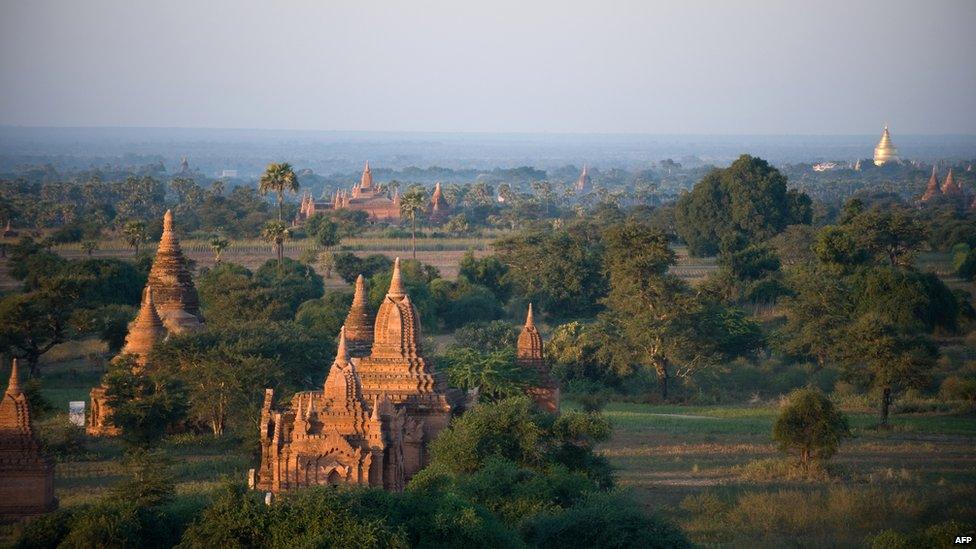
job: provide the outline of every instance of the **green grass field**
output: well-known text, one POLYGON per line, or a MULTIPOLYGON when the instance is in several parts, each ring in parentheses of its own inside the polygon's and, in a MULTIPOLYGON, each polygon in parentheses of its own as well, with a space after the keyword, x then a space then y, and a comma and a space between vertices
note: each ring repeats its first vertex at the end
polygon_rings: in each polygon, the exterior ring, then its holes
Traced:
POLYGON ((877 417, 863 412, 849 412, 853 437, 844 443, 825 473, 809 478, 789 480, 778 474, 780 455, 770 436, 777 410, 772 407, 718 406, 659 406, 613 402, 606 410, 614 425, 614 437, 602 450, 617 470, 619 486, 632 491, 650 512, 659 512, 679 522, 697 544, 731 546, 856 546, 886 528, 914 532, 952 518, 973 525, 976 519, 976 416, 936 414, 895 415, 890 430, 876 430, 877 417))

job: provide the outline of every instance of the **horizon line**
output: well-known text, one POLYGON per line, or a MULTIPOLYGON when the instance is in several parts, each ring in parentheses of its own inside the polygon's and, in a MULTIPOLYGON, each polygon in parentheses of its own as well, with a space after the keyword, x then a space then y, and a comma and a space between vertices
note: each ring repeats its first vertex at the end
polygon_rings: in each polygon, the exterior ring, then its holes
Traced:
MULTIPOLYGON (((236 131, 352 134, 400 134, 469 135, 510 135, 533 136, 613 136, 646 137, 666 136, 671 137, 859 137, 873 135, 883 130, 887 126, 881 125, 882 129, 872 133, 731 133, 717 132, 713 133, 675 132, 652 133, 648 132, 598 132, 576 131, 549 131, 543 130, 525 131, 475 130, 387 130, 279 128, 193 126, 147 126, 131 125, 119 126, 83 125, 73 126, 6 124, 0 123, 0 129, 76 130, 178 130, 201 131, 236 131)), ((938 137, 976 137, 976 133, 904 133, 893 131, 894 135, 907 136, 938 137)))

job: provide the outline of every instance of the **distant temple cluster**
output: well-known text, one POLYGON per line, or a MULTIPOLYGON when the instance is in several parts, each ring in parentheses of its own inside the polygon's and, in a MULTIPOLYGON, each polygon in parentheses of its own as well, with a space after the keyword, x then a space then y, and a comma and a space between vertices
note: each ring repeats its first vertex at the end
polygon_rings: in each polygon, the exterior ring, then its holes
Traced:
MULTIPOLYGON (((400 206, 401 202, 398 190, 390 198, 387 192, 374 184, 371 170, 367 161, 358 184, 348 192, 344 190, 336 190, 329 200, 315 200, 309 192, 303 195, 293 224, 298 225, 319 213, 342 210, 363 211, 367 213, 371 221, 399 222, 401 218, 400 206)), ((443 194, 439 181, 435 186, 428 209, 430 220, 435 223, 440 223, 446 220, 451 210, 443 194)))
POLYGON ((300 223, 310 218, 319 212, 344 209, 366 212, 372 221, 400 221, 400 200, 397 193, 390 199, 385 191, 374 185, 371 170, 367 161, 359 181, 348 194, 345 190, 337 190, 329 201, 316 201, 307 192, 303 197, 295 222, 300 223))
POLYGON ((938 201, 954 203, 958 206, 967 206, 972 209, 976 210, 976 196, 970 196, 962 184, 958 182, 954 176, 951 167, 949 170, 943 183, 939 183, 937 167, 933 166, 932 173, 929 179, 924 193, 919 199, 920 204, 926 204, 938 201))

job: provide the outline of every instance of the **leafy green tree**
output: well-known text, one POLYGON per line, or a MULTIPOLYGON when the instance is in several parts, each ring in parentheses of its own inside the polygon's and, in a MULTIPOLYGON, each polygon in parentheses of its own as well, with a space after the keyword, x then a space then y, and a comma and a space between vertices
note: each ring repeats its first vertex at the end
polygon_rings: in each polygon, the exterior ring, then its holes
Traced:
POLYGON ((752 243, 763 241, 777 234, 790 225, 810 222, 812 214, 810 198, 794 190, 787 190, 786 177, 762 159, 742 155, 726 169, 712 169, 689 193, 682 196, 676 204, 676 232, 688 245, 692 255, 712 255, 718 251, 722 238, 731 233, 741 233, 752 243))
POLYGON ((34 378, 39 372, 38 366, 40 357, 49 351, 56 345, 67 340, 70 334, 70 320, 76 302, 81 295, 82 284, 76 279, 60 277, 40 279, 41 286, 36 290, 20 294, 14 294, 0 299, 0 350, 9 356, 26 360, 28 367, 29 377, 34 378))
POLYGON ((854 216, 847 225, 859 248, 867 251, 880 261, 887 261, 891 267, 910 267, 919 248, 925 242, 927 234, 925 227, 913 214, 904 208, 872 209, 854 216))
POLYGON ((352 293, 340 291, 329 291, 322 298, 305 301, 300 306, 295 316, 296 323, 302 326, 305 331, 315 337, 330 339, 335 338, 344 323, 352 302, 352 293))
POLYGON ((751 354, 763 345, 758 327, 739 312, 729 310, 692 292, 684 282, 666 271, 675 261, 675 253, 669 248, 667 236, 645 223, 631 221, 610 227, 603 233, 606 250, 604 262, 610 281, 610 292, 605 302, 609 308, 602 316, 605 345, 618 372, 627 374, 632 367, 648 367, 656 373, 662 398, 666 400, 673 367, 680 366, 679 375, 686 376, 698 369, 732 357, 751 354))
POLYGON ((298 179, 293 169, 289 163, 270 163, 266 168, 259 181, 259 185, 258 189, 261 195, 265 195, 271 192, 275 193, 277 198, 278 214, 277 222, 282 223, 282 212, 284 196, 286 192, 291 193, 295 193, 299 190, 300 186, 298 179))
POLYGON ((512 286, 507 276, 509 269, 497 256, 491 255, 477 259, 472 251, 467 251, 461 260, 459 270, 459 277, 463 277, 473 283, 486 287, 492 291, 500 302, 507 302, 511 294, 512 286))
POLYGON ((334 267, 336 271, 343 280, 350 284, 354 283, 357 277, 362 274, 367 280, 376 274, 386 271, 391 273, 393 262, 387 256, 380 254, 370 254, 363 259, 350 252, 339 252, 334 254, 334 267))
POLYGON ((138 254, 140 246, 149 240, 146 223, 140 220, 130 220, 124 226, 122 232, 127 244, 134 249, 135 253, 138 254))
POLYGON ((512 323, 504 320, 495 320, 490 322, 470 323, 458 328, 454 333, 454 339, 467 347, 489 353, 516 348, 519 331, 512 323))
POLYGON ((412 186, 400 199, 400 212, 402 216, 410 219, 411 225, 411 238, 412 258, 416 260, 416 221, 418 216, 424 214, 428 206, 428 199, 426 189, 421 186, 412 186))
POLYGON ((556 513, 544 513, 533 518, 523 529, 524 537, 532 546, 569 548, 611 547, 644 548, 652 549, 691 548, 692 544, 678 526, 659 518, 646 515, 639 505, 624 496, 595 494, 567 511, 556 513))
POLYGON ((289 236, 289 232, 288 228, 281 220, 268 222, 264 227, 261 234, 262 238, 271 245, 279 266, 281 266, 283 259, 284 242, 289 236))
POLYGON ((851 435, 847 419, 822 392, 814 389, 798 389, 789 395, 787 404, 781 409, 773 427, 773 439, 777 441, 784 452, 793 450, 798 451, 802 465, 808 466, 813 458, 823 461, 828 460, 835 454, 842 439, 851 435))
POLYGON ((607 283, 603 270, 603 246, 599 233, 592 224, 582 221, 554 230, 531 229, 494 242, 497 257, 508 269, 507 280, 511 281, 513 289, 524 299, 533 303, 537 309, 549 315, 567 318, 591 316, 600 309, 600 300, 606 293, 607 283))
POLYGON ((112 423, 121 430, 123 440, 136 447, 147 448, 156 445, 165 433, 166 429, 184 418, 186 412, 184 387, 176 380, 160 375, 152 375, 137 367, 131 356, 127 356, 113 362, 103 381, 106 388, 107 403, 113 412, 111 418, 112 423))
POLYGON ((112 489, 112 496, 118 500, 132 505, 137 508, 158 507, 171 503, 175 495, 175 477, 172 473, 171 466, 171 461, 164 453, 157 450, 153 451, 138 447, 127 449, 123 459, 123 469, 126 475, 121 482, 112 489))
POLYGON ((790 356, 813 359, 819 368, 824 368, 829 360, 837 358, 847 336, 846 329, 854 306, 852 292, 846 280, 813 268, 802 268, 790 276, 790 286, 794 293, 784 300, 786 322, 780 329, 776 337, 781 349, 790 356))
POLYGON ((859 270, 851 279, 854 295, 854 311, 856 315, 874 312, 887 318, 901 326, 918 326, 929 333, 938 327, 951 332, 957 329, 960 313, 960 305, 954 293, 934 273, 922 273, 883 266, 859 270))
POLYGON ((445 329, 453 329, 471 322, 480 322, 494 320, 504 315, 501 305, 495 295, 487 288, 471 283, 465 278, 459 278, 454 281, 438 278, 430 282, 429 287, 431 299, 435 308, 434 312, 440 323, 445 329))
POLYGON ((888 426, 889 411, 894 396, 900 391, 910 387, 920 387, 925 383, 938 355, 937 347, 926 337, 917 333, 912 327, 900 325, 883 313, 866 313, 856 320, 850 329, 844 361, 848 377, 871 386, 880 394, 880 419, 883 426, 888 426))
POLYGON ((439 362, 453 386, 469 391, 476 391, 480 399, 491 402, 520 394, 534 382, 533 371, 529 371, 516 365, 514 348, 485 353, 469 347, 453 347, 445 353, 439 362))
POLYGON ((315 233, 315 243, 323 248, 330 249, 339 244, 341 240, 339 229, 339 226, 335 223, 328 219, 324 219, 319 225, 315 233))

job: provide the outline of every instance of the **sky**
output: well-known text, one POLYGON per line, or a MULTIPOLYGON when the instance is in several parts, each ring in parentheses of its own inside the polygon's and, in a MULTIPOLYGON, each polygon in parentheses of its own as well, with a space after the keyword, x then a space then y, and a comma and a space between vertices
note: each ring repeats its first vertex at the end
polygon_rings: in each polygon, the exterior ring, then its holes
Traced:
POLYGON ((297 1, 0 0, 0 125, 53 126, 229 128, 394 131, 692 134, 876 134, 886 122, 895 134, 976 134, 976 0, 857 0, 779 1, 775 0, 573 1, 521 0, 297 1))

